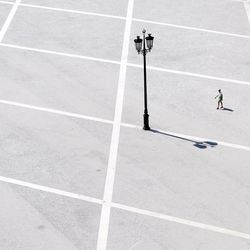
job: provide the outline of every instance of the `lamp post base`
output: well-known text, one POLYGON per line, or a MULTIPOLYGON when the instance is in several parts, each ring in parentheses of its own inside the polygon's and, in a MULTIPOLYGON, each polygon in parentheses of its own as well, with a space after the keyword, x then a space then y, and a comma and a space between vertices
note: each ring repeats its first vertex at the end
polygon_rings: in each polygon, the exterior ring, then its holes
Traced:
POLYGON ((150 130, 149 123, 149 115, 148 114, 144 114, 143 116, 144 120, 144 124, 143 129, 146 130, 150 130))

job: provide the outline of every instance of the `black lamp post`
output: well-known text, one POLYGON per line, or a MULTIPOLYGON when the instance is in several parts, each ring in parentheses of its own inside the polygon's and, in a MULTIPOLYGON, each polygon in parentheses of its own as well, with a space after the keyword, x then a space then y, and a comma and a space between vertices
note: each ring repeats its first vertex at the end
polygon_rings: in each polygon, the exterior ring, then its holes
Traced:
POLYGON ((146 130, 150 130, 149 123, 149 118, 147 106, 147 90, 146 71, 146 54, 151 51, 151 49, 153 48, 153 44, 154 36, 153 38, 150 33, 146 38, 145 36, 146 30, 144 29, 142 30, 143 34, 143 38, 142 40, 138 35, 136 39, 134 39, 136 49, 138 53, 143 55, 144 73, 144 116, 143 114, 144 120, 144 124, 143 129, 146 130), (147 47, 146 49, 146 45, 147 43, 147 47))

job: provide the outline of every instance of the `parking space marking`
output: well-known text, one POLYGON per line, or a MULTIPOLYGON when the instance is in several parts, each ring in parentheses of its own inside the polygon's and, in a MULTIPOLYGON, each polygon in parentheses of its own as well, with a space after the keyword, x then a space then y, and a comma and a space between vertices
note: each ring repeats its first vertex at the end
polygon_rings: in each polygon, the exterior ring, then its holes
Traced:
MULTIPOLYGON (((24 46, 20 46, 11 44, 4 43, 0 43, 0 46, 29 51, 48 54, 56 55, 61 56, 76 58, 80 59, 93 61, 107 63, 120 65, 119 61, 105 59, 87 56, 84 56, 76 54, 66 53, 54 51, 43 49, 38 49, 24 46)), ((226 82, 229 82, 237 84, 250 85, 250 82, 246 81, 237 80, 228 78, 216 77, 214 76, 195 73, 184 71, 175 70, 164 68, 151 66, 147 66, 147 69, 151 70, 158 71, 175 74, 179 75, 183 75, 201 78, 214 80, 226 82)), ((138 68, 142 68, 142 65, 131 63, 127 63, 127 66, 138 68)))
MULTIPOLYGON (((229 36, 249 39, 250 37, 249 35, 238 34, 227 32, 219 31, 208 29, 198 28, 191 26, 180 25, 168 23, 149 20, 137 18, 132 18, 133 21, 138 22, 153 24, 164 26, 172 27, 173 28, 189 30, 201 32, 213 33, 215 34, 229 36)), ((29 4, 21 3, 20 6, 31 8, 45 9, 54 11, 58 11, 72 13, 79 14, 96 16, 110 18, 124 20, 126 20, 126 17, 114 15, 103 14, 94 12, 83 11, 61 8, 44 6, 40 5, 33 4, 29 4)), ((0 3, 13 4, 13 2, 4 1, 0 1, 0 3)))
POLYGON ((142 19, 137 18, 133 18, 133 21, 145 23, 153 24, 157 25, 166 26, 174 28, 189 30, 191 30, 201 32, 213 33, 214 34, 222 35, 235 37, 242 38, 250 39, 250 37, 249 35, 245 35, 232 33, 219 31, 207 29, 193 27, 191 26, 179 25, 168 23, 153 21, 142 19))
MULTIPOLYGON (((151 66, 147 66, 147 69, 155 71, 159 71, 169 73, 180 75, 184 75, 189 76, 201 78, 215 80, 220 81, 233 83, 237 84, 250 85, 250 82, 246 81, 237 80, 228 78, 212 76, 210 75, 201 74, 188 72, 187 71, 183 71, 168 69, 159 67, 151 66)), ((138 64, 130 63, 128 63, 128 66, 139 68, 142 68, 143 66, 138 64)))
POLYGON ((123 103, 125 87, 126 79, 126 75, 128 56, 129 52, 130 36, 132 24, 133 11, 134 5, 134 0, 129 0, 128 3, 126 21, 123 42, 121 60, 119 77, 118 84, 116 101, 113 128, 111 140, 110 150, 107 171, 104 192, 103 198, 104 202, 102 208, 100 223, 99 228, 97 246, 97 250, 105 250, 107 246, 107 241, 109 229, 110 217, 111 205, 113 193, 115 175, 116 169, 116 165, 118 153, 118 149, 120 133, 120 127, 122 116, 123 103))
POLYGON ((21 1, 22 0, 16 0, 14 3, 12 8, 0 32, 0 43, 1 43, 8 29, 8 28, 12 21, 19 5, 20 5, 21 1))
POLYGON ((111 18, 115 19, 126 20, 126 17, 119 16, 113 15, 104 14, 92 12, 84 11, 72 10, 63 8, 47 7, 48 6, 35 5, 22 3, 21 6, 26 7, 42 9, 50 10, 55 11, 65 12, 79 14, 95 16, 102 17, 111 18))
MULTIPOLYGON (((155 212, 148 210, 138 208, 114 202, 113 201, 110 205, 114 208, 120 209, 126 211, 137 214, 159 219, 176 223, 205 230, 214 232, 231 236, 245 239, 250 240, 250 234, 245 233, 225 228, 215 226, 194 221, 185 219, 164 214, 155 212)), ((105 203, 103 200, 83 195, 65 191, 49 187, 28 182, 23 181, 16 179, 0 176, 0 181, 6 183, 28 188, 61 196, 79 200, 83 201, 97 204, 101 205, 105 203)))
POLYGON ((44 49, 40 49, 23 46, 14 45, 12 44, 0 43, 0 46, 16 49, 20 49, 20 50, 36 52, 41 53, 50 54, 55 55, 68 57, 81 59, 93 61, 100 62, 108 63, 112 64, 116 64, 120 65, 120 62, 118 61, 111 60, 100 58, 92 57, 88 56, 84 56, 76 54, 67 53, 55 51, 48 50, 44 49))
MULTIPOLYGON (((114 124, 114 122, 110 120, 90 116, 82 115, 77 113, 73 113, 65 111, 37 106, 6 100, 0 99, 0 104, 9 105, 18 107, 23 108, 34 110, 51 113, 53 114, 65 116, 74 118, 87 120, 109 124, 114 124)), ((216 143, 219 145, 223 146, 237 149, 250 151, 250 147, 242 145, 227 142, 219 141, 207 138, 198 137, 190 135, 182 134, 169 131, 167 131, 156 129, 160 132, 168 134, 171 136, 180 137, 192 140, 196 140, 198 142, 202 143, 207 141, 210 142, 216 143)), ((120 122, 120 126, 136 129, 142 129, 141 127, 133 124, 126 123, 120 122)))
MULTIPOLYGON (((211 148, 212 147, 216 145, 219 145, 232 148, 237 149, 243 150, 250 151, 250 147, 237 144, 230 143, 216 140, 207 138, 203 138, 195 136, 188 135, 179 133, 176 133, 171 131, 167 131, 159 129, 157 129, 157 131, 164 134, 168 134, 170 136, 175 137, 179 138, 178 137, 190 140, 195 141, 198 143, 204 143, 204 144, 208 143, 208 145, 211 144, 211 148)), ((126 123, 122 123, 122 126, 137 129, 143 129, 139 126, 135 125, 126 123)), ((151 128, 151 130, 156 130, 156 128, 151 128)))
POLYGON ((0 176, 0 181, 16 185, 33 189, 46 192, 48 193, 52 193, 58 195, 76 199, 89 202, 98 204, 102 204, 102 200, 95 198, 83 195, 65 191, 49 187, 32 183, 19 180, 11 178, 3 177, 5 176, 0 176))
POLYGON ((248 1, 244 1, 244 5, 247 15, 249 23, 250 23, 250 2, 248 1))
POLYGON ((0 1, 0 3, 4 4, 8 4, 13 5, 14 3, 13 2, 5 1, 0 1))
POLYGON ((64 116, 81 119, 93 121, 110 124, 112 124, 114 123, 110 120, 100 118, 89 116, 83 115, 76 113, 68 112, 54 109, 41 107, 39 106, 30 105, 22 103, 5 100, 0 99, 0 104, 5 104, 13 106, 20 107, 33 110, 41 111, 64 116))
MULTIPOLYGON (((123 86, 120 92, 118 86, 118 91, 116 107, 117 112, 115 116, 114 122, 109 120, 82 115, 74 113, 66 112, 53 109, 49 109, 5 100, 0 100, 0 103, 15 106, 62 115, 82 119, 84 119, 111 124, 114 126, 112 136, 110 155, 110 175, 108 172, 105 187, 104 200, 65 191, 44 186, 22 181, 15 179, 0 176, 0 181, 58 195, 102 205, 102 212, 103 222, 101 218, 97 250, 102 250, 106 249, 110 212, 111 207, 164 220, 202 229, 249 240, 250 238, 250 234, 240 232, 197 222, 171 216, 121 204, 112 202, 112 196, 114 181, 116 160, 119 140, 120 126, 141 129, 141 127, 131 124, 121 123, 121 119, 123 98, 123 94, 122 90, 123 86)), ((22 6, 55 10, 60 11, 64 11, 81 14, 127 20, 128 23, 128 17, 123 17, 80 11, 68 10, 57 8, 24 4, 20 4, 22 0, 16 0, 16 2, 0 1, 0 3, 11 4, 13 7, 0 32, 0 46, 10 47, 24 50, 70 57, 101 62, 116 64, 120 64, 121 68, 119 82, 125 85, 126 69, 127 66, 134 67, 142 67, 139 65, 127 63, 127 56, 122 58, 121 62, 103 59, 46 50, 25 47, 1 43, 14 16, 19 5, 22 6)), ((192 27, 157 22, 140 19, 129 18, 129 22, 133 21, 163 25, 178 28, 199 31, 250 39, 250 36, 235 34, 192 27)), ((245 81, 241 81, 204 75, 155 67, 149 67, 150 70, 162 71, 175 74, 187 75, 192 76, 229 82, 250 85, 250 83, 245 81)), ((240 145, 222 142, 217 143, 221 145, 246 150, 250 150, 250 147, 246 147, 240 145)), ((190 136, 186 136, 187 138, 195 139, 210 140, 202 138, 190 136)), ((250 8, 246 11, 250 22, 250 8)), ((185 135, 168 132, 174 135, 184 136, 185 135)), ((129 43, 129 39, 125 46, 126 47, 129 43)), ((134 0, 130 0, 132 3, 134 0)))
POLYGON ((112 202, 112 206, 119 209, 128 211, 130 212, 148 216, 168 221, 173 222, 184 225, 190 226, 201 229, 223 234, 241 238, 245 239, 250 240, 250 234, 244 233, 237 231, 224 228, 201 223, 189 220, 176 217, 163 214, 133 207, 120 204, 112 202))

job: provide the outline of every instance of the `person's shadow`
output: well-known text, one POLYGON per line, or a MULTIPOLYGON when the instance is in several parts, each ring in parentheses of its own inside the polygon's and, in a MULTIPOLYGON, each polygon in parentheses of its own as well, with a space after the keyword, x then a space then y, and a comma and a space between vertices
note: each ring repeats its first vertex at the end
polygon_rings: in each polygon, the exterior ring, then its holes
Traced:
POLYGON ((151 132, 160 134, 175 138, 191 142, 194 144, 192 145, 200 149, 205 149, 209 147, 213 148, 214 147, 218 145, 218 143, 217 142, 205 141, 197 141, 185 138, 186 137, 182 137, 170 134, 154 129, 150 129, 151 132))
POLYGON ((229 108, 225 108, 225 107, 220 110, 228 111, 233 112, 234 112, 234 110, 229 108))

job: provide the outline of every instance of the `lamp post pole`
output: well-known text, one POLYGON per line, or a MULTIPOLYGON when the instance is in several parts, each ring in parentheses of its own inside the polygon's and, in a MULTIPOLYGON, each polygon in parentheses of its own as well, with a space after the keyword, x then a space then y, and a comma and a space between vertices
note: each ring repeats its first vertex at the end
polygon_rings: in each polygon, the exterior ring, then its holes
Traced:
POLYGON ((144 28, 143 30, 143 52, 142 50, 143 56, 144 72, 144 114, 143 116, 144 120, 144 124, 143 129, 146 130, 150 130, 149 123, 149 117, 147 105, 147 85, 146 68, 146 54, 147 52, 145 40, 146 40, 145 37, 146 30, 144 28))
POLYGON ((147 87, 146 68, 146 54, 151 51, 151 49, 153 48, 153 44, 154 36, 153 38, 150 33, 146 38, 145 36, 146 31, 144 28, 142 31, 143 35, 143 39, 140 38, 140 36, 136 36, 138 37, 134 40, 136 49, 138 53, 143 55, 143 62, 144 80, 144 111, 143 118, 144 124, 143 129, 146 130, 150 130, 149 122, 149 118, 147 104, 147 87), (147 44, 147 49, 146 47, 147 44))

